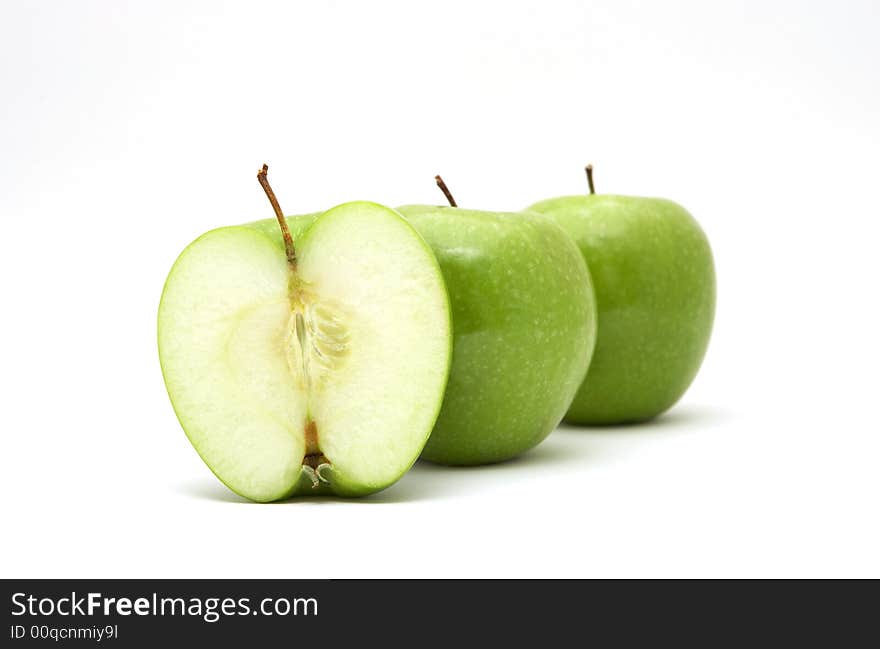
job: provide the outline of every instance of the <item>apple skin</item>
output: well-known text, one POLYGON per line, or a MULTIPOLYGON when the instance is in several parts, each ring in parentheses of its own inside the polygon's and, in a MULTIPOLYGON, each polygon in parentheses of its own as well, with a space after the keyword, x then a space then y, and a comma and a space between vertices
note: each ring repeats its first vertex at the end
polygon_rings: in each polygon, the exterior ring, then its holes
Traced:
MULTIPOLYGON (((301 238, 322 214, 322 212, 314 212, 305 214, 285 217, 292 238, 294 242, 301 238)), ((284 243, 277 220, 272 218, 254 221, 244 224, 244 226, 255 230, 270 238, 283 252, 284 248, 284 243)))
POLYGON ((596 309, 589 271, 573 241, 552 220, 537 214, 488 212, 424 205, 413 205, 397 208, 431 246, 440 264, 450 297, 453 316, 453 359, 451 373, 438 420, 421 457, 437 464, 472 465, 499 462, 516 456, 539 444, 560 423, 588 369, 596 335, 596 309))
POLYGON ((565 418, 570 423, 592 425, 615 424, 648 420, 667 410, 681 398, 697 374, 707 348, 714 319, 716 286, 713 258, 707 237, 693 217, 678 204, 664 199, 603 195, 583 195, 548 199, 527 208, 546 215, 560 225, 575 241, 590 268, 598 309, 598 336, 591 367, 565 418))

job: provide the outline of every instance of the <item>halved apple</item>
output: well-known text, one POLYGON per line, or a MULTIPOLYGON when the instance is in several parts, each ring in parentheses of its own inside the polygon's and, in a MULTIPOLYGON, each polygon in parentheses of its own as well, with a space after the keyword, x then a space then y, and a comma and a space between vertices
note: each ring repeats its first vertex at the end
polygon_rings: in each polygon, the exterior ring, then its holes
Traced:
POLYGON ((168 392, 183 429, 206 464, 232 491, 255 501, 271 501, 297 494, 365 495, 390 486, 410 468, 426 443, 440 409, 451 363, 451 319, 448 295, 436 258, 419 234, 394 210, 372 203, 352 201, 306 221, 292 248, 293 235, 282 237, 259 226, 225 227, 206 233, 183 251, 169 274, 159 307, 158 334, 160 360, 168 392))

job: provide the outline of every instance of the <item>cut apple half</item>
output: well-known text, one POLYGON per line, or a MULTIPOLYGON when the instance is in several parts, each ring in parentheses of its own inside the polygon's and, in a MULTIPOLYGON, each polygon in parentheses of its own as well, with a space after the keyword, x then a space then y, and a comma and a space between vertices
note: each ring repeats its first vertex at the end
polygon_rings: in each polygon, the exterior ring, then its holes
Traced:
POLYGON ((159 356, 168 392, 181 424, 195 449, 218 478, 235 492, 254 501, 272 501, 298 494, 364 495, 385 488, 400 478, 421 454, 439 412, 450 368, 452 331, 449 300, 438 264, 427 244, 397 212, 373 203, 352 201, 323 213, 297 238, 294 250, 284 225, 285 238, 251 226, 226 227, 206 233, 183 251, 169 274, 159 308, 158 326, 159 356))

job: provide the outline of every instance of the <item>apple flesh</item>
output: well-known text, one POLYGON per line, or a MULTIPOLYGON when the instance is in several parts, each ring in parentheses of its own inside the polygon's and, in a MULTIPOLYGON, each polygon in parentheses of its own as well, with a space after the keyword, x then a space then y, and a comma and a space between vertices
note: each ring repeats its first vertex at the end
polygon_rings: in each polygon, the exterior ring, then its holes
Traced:
POLYGON ((346 203, 325 213, 289 220, 296 243, 296 263, 289 264, 276 222, 221 228, 203 235, 183 251, 169 274, 159 307, 158 334, 160 360, 168 392, 181 425, 200 456, 223 483, 238 494, 256 501, 271 501, 299 494, 363 495, 383 489, 401 477, 419 456, 438 415, 451 363, 451 319, 448 295, 437 260, 418 233, 395 211, 369 202, 346 203))
POLYGON ((555 223, 539 214, 501 213, 413 204, 398 209, 432 247, 442 269, 451 299, 454 328, 454 348, 452 370, 440 415, 421 457, 433 462, 460 466, 496 462, 515 457, 540 443, 560 422, 585 375, 593 350, 596 328, 596 310, 589 272, 575 244, 555 223))
POLYGON ((715 273, 709 241, 695 219, 681 206, 669 200, 609 195, 581 195, 544 200, 527 209, 541 213, 558 223, 577 243, 591 272, 598 309, 598 336, 591 366, 565 418, 576 424, 613 424, 647 420, 665 411, 681 398, 697 374, 709 342, 715 310, 715 273))

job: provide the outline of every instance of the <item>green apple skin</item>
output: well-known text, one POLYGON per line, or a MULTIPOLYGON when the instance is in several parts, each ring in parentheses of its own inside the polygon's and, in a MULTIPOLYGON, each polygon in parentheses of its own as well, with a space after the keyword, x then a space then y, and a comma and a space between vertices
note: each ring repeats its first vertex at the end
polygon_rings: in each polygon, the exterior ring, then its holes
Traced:
MULTIPOLYGON (((315 212, 306 214, 290 216, 285 217, 292 239, 296 241, 303 236, 314 223, 321 216, 322 212, 315 212)), ((268 219, 263 219, 243 224, 246 227, 255 230, 272 240, 282 252, 284 249, 284 242, 276 219, 272 218, 268 219)))
POLYGON ((589 271, 573 241, 551 220, 538 214, 499 213, 423 205, 412 205, 397 208, 431 246, 438 260, 449 292, 453 319, 453 357, 451 373, 438 420, 421 457, 431 462, 452 465, 473 465, 499 462, 516 456, 539 444, 560 423, 588 369, 596 335, 596 308, 589 271))
POLYGON ((664 412, 681 398, 697 374, 709 342, 715 312, 716 284, 712 252, 707 238, 695 219, 681 206, 669 200, 611 195, 580 195, 545 200, 527 208, 553 219, 574 239, 590 268, 598 309, 598 337, 590 369, 565 418, 567 422, 585 425, 617 424, 647 420, 664 412))

